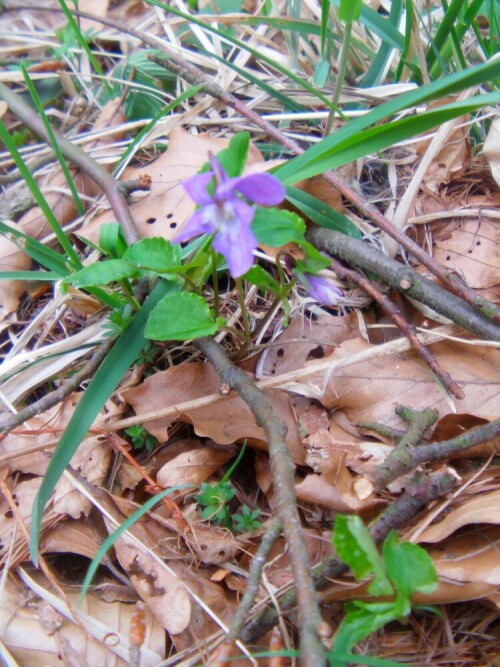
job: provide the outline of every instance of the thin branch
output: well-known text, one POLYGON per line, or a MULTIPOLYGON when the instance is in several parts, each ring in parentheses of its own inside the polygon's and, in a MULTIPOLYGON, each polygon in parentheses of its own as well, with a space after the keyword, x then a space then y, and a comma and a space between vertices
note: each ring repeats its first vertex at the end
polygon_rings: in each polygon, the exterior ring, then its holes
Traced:
POLYGON ((57 389, 49 393, 20 411, 8 417, 0 422, 0 433, 4 433, 9 432, 34 416, 42 413, 61 402, 74 391, 79 387, 82 382, 92 376, 106 356, 114 343, 114 338, 100 345, 89 360, 85 363, 81 369, 71 377, 63 381, 57 389))
POLYGON ((323 622, 319 609, 311 574, 311 568, 303 530, 297 508, 294 481, 294 469, 285 439, 286 427, 276 416, 270 404, 248 375, 232 363, 221 346, 210 338, 200 338, 193 343, 214 366, 222 382, 238 392, 250 409, 256 421, 266 432, 278 514, 286 540, 297 591, 298 612, 301 643, 302 661, 304 666, 319 667, 325 664, 324 650, 319 635, 323 622))
POLYGON ((429 429, 433 426, 439 417, 439 412, 431 407, 421 411, 416 411, 408 407, 399 405, 395 410, 396 414, 407 422, 408 427, 405 433, 397 445, 380 465, 376 467, 370 477, 374 481, 376 489, 379 492, 386 487, 389 482, 404 473, 398 471, 401 469, 413 470, 416 466, 412 465, 412 455, 429 429))
POLYGON ((458 399, 463 399, 465 395, 462 389, 452 378, 449 373, 442 369, 436 358, 432 353, 418 338, 416 328, 407 321, 401 314, 399 310, 391 300, 384 294, 370 281, 357 271, 348 268, 333 258, 331 261, 331 267, 340 278, 348 280, 357 285, 373 298, 377 302, 388 316, 401 330, 409 340, 412 346, 437 376, 448 390, 458 399))
MULTIPOLYGON (((420 445, 421 440, 410 442, 403 439, 391 452, 383 463, 374 470, 371 476, 377 489, 380 490, 399 477, 413 470, 419 465, 447 459, 457 453, 492 440, 500 435, 500 418, 487 424, 480 426, 449 440, 420 445)), ((413 415, 407 415, 412 419, 418 419, 421 414, 411 411, 413 415)))
POLYGON ((258 549, 251 562, 246 589, 242 599, 237 609, 232 623, 230 628, 229 637, 233 641, 238 638, 243 628, 259 589, 261 576, 268 557, 274 544, 278 538, 281 532, 281 523, 278 517, 274 517, 266 531, 262 539, 258 549))
POLYGON ((306 231, 306 238, 318 248, 358 269, 371 272, 378 276, 386 283, 398 291, 409 296, 426 305, 483 339, 495 341, 500 339, 500 327, 491 320, 486 318, 455 295, 424 278, 414 270, 388 257, 365 242, 332 230, 313 226, 306 231))
MULTIPOLYGON (((456 482, 456 476, 446 471, 442 473, 429 474, 417 473, 407 485, 405 490, 381 515, 370 528, 370 532, 376 543, 382 542, 391 530, 398 530, 404 527, 415 517, 417 513, 435 499, 447 495, 451 490, 456 482)), ((243 643, 248 644, 254 643, 271 629, 278 621, 278 614, 274 608, 268 608, 249 622, 241 634, 240 638, 243 643)), ((331 584, 331 580, 337 578, 348 570, 348 566, 336 556, 327 559, 313 569, 313 579, 316 590, 323 590, 331 584)), ((281 596, 279 600, 281 614, 294 608, 297 602, 296 589, 292 589, 281 596)))

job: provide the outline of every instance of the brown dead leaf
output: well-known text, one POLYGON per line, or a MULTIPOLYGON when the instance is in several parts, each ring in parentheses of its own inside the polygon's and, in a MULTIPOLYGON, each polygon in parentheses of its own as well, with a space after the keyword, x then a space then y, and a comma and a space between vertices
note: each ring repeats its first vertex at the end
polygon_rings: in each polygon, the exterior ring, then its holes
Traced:
MULTIPOLYGON (((439 150, 434 156, 423 180, 430 190, 437 192, 440 186, 463 174, 470 161, 470 151, 468 139, 468 127, 463 123, 467 121, 467 115, 453 121, 456 128, 451 128, 439 150)), ((429 147, 432 139, 425 139, 414 146, 418 155, 423 156, 429 147)), ((443 105, 446 101, 440 101, 429 104, 429 108, 436 108, 443 105)))
MULTIPOLYGON (((448 413, 450 408, 446 399, 430 372, 414 351, 408 351, 403 354, 382 356, 338 369, 334 374, 326 372, 303 381, 287 383, 286 388, 301 395, 318 398, 327 409, 342 408, 351 423, 362 421, 377 421, 399 429, 405 424, 393 412, 397 405, 409 405, 415 410, 422 410, 428 407, 434 407, 442 414, 448 413)), ((499 379, 497 352, 493 349, 447 341, 432 345, 432 351, 443 368, 448 369, 454 378, 464 389, 466 396, 463 400, 453 399, 457 412, 473 414, 489 421, 497 416, 499 379)), ((329 357, 333 360, 350 356, 362 351, 377 348, 359 338, 343 342, 329 357)))
MULTIPOLYGON (((146 422, 145 428, 161 441, 168 441, 168 430, 172 423, 178 419, 192 424, 198 436, 211 438, 215 443, 227 445, 248 437, 251 444, 262 449, 267 448, 264 430, 257 426, 250 410, 244 401, 236 395, 221 399, 220 403, 191 410, 187 413, 146 422)), ((211 365, 207 363, 195 362, 172 367, 147 378, 140 386, 124 391, 123 398, 132 405, 137 415, 143 412, 163 408, 219 392, 220 388, 220 379, 211 365)), ((287 393, 279 390, 267 390, 265 393, 276 414, 288 426, 287 441, 293 460, 298 464, 302 464, 304 460, 304 453, 293 410, 293 400, 287 393)))
POLYGON ((435 543, 441 541, 462 527, 469 524, 500 524, 500 515, 495 512, 492 512, 492 508, 497 507, 500 502, 500 490, 489 493, 485 493, 471 498, 464 504, 449 512, 442 521, 427 528, 419 537, 419 542, 426 542, 435 543))
POLYGON ((257 370, 258 376, 279 375, 300 368, 308 361, 320 359, 328 356, 341 341, 358 335, 357 319, 354 313, 344 317, 335 316, 327 313, 323 313, 312 319, 304 315, 294 317, 287 328, 283 330, 275 341, 262 353, 257 370))
MULTIPOLYGON (((173 635, 180 634, 189 626, 191 615, 191 599, 182 581, 166 567, 162 567, 145 548, 139 548, 135 542, 129 537, 123 535, 114 542, 114 548, 120 564, 128 574, 137 592, 167 631, 173 635)), ((114 524, 110 526, 110 532, 115 529, 114 524)))
POLYGON ((60 521, 53 527, 48 529, 42 536, 40 549, 42 553, 50 554, 59 553, 68 553, 77 554, 93 559, 102 544, 103 538, 102 532, 98 530, 96 522, 88 519, 80 519, 78 520, 68 520, 60 521))
POLYGON ((462 272, 469 286, 475 289, 488 289, 500 283, 500 260, 498 250, 498 243, 500 239, 500 228, 498 220, 492 220, 482 217, 478 219, 468 219, 462 224, 456 225, 449 238, 436 240, 434 254, 435 260, 452 270, 462 272))
MULTIPOLYGON (((72 9, 78 9, 79 11, 89 13, 99 17, 106 17, 107 15, 109 4, 109 0, 101 0, 97 3, 93 0, 79 0, 76 4, 74 0, 69 0, 67 4, 72 9)), ((79 18, 79 28, 83 34, 90 30, 94 33, 101 31, 103 27, 101 23, 84 17, 79 18)))
MULTIPOLYGON (((166 488, 182 484, 192 484, 198 486, 204 482, 224 464, 234 457, 236 450, 232 448, 214 448, 207 445, 195 445, 193 441, 189 439, 175 442, 176 454, 160 468, 156 475, 156 481, 161 487, 166 488)), ((170 453, 172 446, 166 450, 170 453)))
POLYGON ((479 530, 475 528, 466 534, 462 533, 442 543, 430 552, 439 575, 449 580, 467 583, 471 582, 496 586, 500 586, 500 553, 498 547, 500 543, 500 528, 496 526, 479 530))

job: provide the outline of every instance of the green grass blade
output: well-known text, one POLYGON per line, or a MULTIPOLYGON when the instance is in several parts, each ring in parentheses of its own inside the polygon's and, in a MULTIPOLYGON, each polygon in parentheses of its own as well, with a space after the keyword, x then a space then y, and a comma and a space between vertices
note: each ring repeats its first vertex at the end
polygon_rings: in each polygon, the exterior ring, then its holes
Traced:
POLYGON ((129 326, 120 336, 90 382, 62 436, 51 459, 33 506, 30 530, 30 551, 33 562, 37 565, 38 557, 39 533, 45 507, 57 483, 85 435, 102 408, 146 343, 143 333, 150 313, 159 300, 171 291, 178 288, 173 282, 161 281, 155 288, 129 326))
POLYGON ((349 219, 320 200, 306 192, 298 188, 289 185, 285 188, 287 193, 286 199, 307 217, 320 226, 337 231, 355 238, 362 238, 362 234, 355 224, 349 219))
MULTIPOLYGON (((500 104, 500 93, 490 93, 428 111, 415 116, 406 117, 400 120, 364 130, 343 142, 330 144, 329 149, 324 151, 318 156, 302 161, 300 165, 295 167, 291 173, 288 171, 283 175, 279 166, 274 172, 285 184, 309 178, 329 170, 334 169, 373 152, 377 152, 397 143, 429 130, 443 123, 465 114, 474 112, 486 105, 493 105, 500 104)), ((283 165, 286 167, 307 155, 308 151, 301 156, 283 165)))
POLYGON ((53 131, 35 87, 24 65, 21 62, 21 70, 27 87, 36 108, 43 122, 48 135, 51 146, 58 160, 73 198, 79 216, 84 216, 84 207, 80 199, 79 194, 71 174, 54 135, 53 131))
POLYGON ((329 17, 330 4, 330 0, 321 0, 321 19, 320 26, 321 30, 320 34, 321 40, 321 58, 324 59, 325 57, 325 49, 329 17))
POLYGON ((5 145, 19 170, 21 175, 55 235, 60 244, 72 262, 76 266, 80 267, 81 263, 77 254, 68 239, 65 233, 47 202, 36 182, 24 161, 9 133, 2 122, 0 120, 0 139, 5 145))
POLYGON ((328 98, 302 78, 281 65, 271 58, 266 56, 261 52, 248 46, 247 44, 215 28, 194 16, 183 12, 172 6, 156 0, 146 0, 147 4, 156 6, 185 20, 190 24, 198 25, 208 32, 218 35, 223 41, 228 42, 249 53, 259 60, 263 61, 274 69, 288 77, 312 95, 324 103, 329 108, 333 108, 328 98))
MULTIPOLYGON (((361 87, 367 87, 373 86, 383 81, 385 75, 387 64, 395 47, 389 43, 383 40, 381 45, 372 62, 368 71, 361 79, 361 87)), ((392 0, 389 15, 386 20, 394 26, 395 30, 398 30, 399 23, 404 9, 402 0, 392 0)))
POLYGON ((12 227, 0 221, 0 233, 13 242, 24 252, 43 267, 58 274, 60 278, 68 275, 69 271, 67 267, 66 259, 63 255, 39 242, 39 241, 25 234, 14 227, 12 227))
POLYGON ((406 0, 405 5, 406 10, 405 15, 404 47, 401 53, 401 57, 397 68, 395 80, 399 82, 401 78, 405 65, 411 69, 412 64, 408 62, 408 58, 410 51, 412 40, 412 30, 414 15, 413 4, 413 0, 406 0))
POLYGON ((65 0, 58 0, 58 1, 65 16, 74 33, 76 40, 87 55, 94 69, 102 79, 102 82, 109 95, 112 93, 112 89, 107 81, 104 73, 98 62, 94 56, 85 39, 81 32, 79 27, 66 4, 65 0))
POLYGON ((105 539, 92 560, 90 564, 84 579, 79 597, 78 606, 80 606, 87 592, 95 574, 102 560, 117 539, 160 501, 165 497, 176 491, 189 488, 198 488, 192 484, 182 484, 164 490, 147 500, 144 504, 128 517, 123 522, 118 528, 105 539))
MULTIPOLYGON (((287 185, 319 173, 315 168, 321 161, 325 171, 348 161, 344 156, 339 163, 338 157, 340 147, 345 148, 358 143, 361 133, 371 126, 382 121, 404 109, 419 105, 433 99, 438 99, 468 87, 479 85, 500 75, 500 59, 497 58, 489 62, 471 69, 450 75, 443 80, 436 81, 404 94, 397 98, 375 108, 367 114, 354 120, 309 149, 302 155, 272 170, 287 185), (331 156, 338 156, 330 162, 327 156, 331 156)), ((477 106, 482 106, 478 103, 483 99, 485 104, 495 104, 497 98, 486 95, 475 98, 477 106)), ((416 135, 421 129, 412 132, 408 125, 406 138, 416 135)), ((430 119, 433 112, 426 112, 418 118, 426 117, 430 119)), ((374 150, 379 150, 392 143, 380 142, 380 147, 374 150)), ((385 132, 384 127, 377 127, 374 131, 385 132)), ((358 157, 371 152, 367 149, 363 154, 356 151, 358 157)), ((432 115, 436 122, 440 123, 439 116, 432 115)), ((460 110, 457 115, 465 112, 460 110)), ((428 130, 433 125, 427 125, 428 130)))
POLYGON ((441 73, 445 73, 448 66, 452 58, 454 48, 453 35, 455 35, 455 43, 459 44, 462 39, 474 20, 483 3, 483 0, 472 0, 469 5, 468 0, 452 0, 446 11, 428 51, 426 59, 430 78, 435 79, 441 73), (457 20, 460 15, 465 9, 463 19, 457 20))
POLYGON ((0 271, 0 280, 12 280, 35 281, 41 281, 43 282, 60 280, 60 275, 54 272, 46 271, 0 271))

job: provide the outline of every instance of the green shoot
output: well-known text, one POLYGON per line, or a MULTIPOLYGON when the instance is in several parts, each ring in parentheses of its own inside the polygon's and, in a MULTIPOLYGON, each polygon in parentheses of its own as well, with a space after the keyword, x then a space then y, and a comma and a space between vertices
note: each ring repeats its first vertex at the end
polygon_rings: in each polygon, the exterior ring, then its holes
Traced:
MULTIPOLYGON (((424 549, 409 542, 400 542, 396 534, 393 530, 385 540, 380 554, 371 536, 358 516, 336 516, 333 540, 334 545, 340 558, 351 567, 357 581, 372 576, 372 581, 367 590, 372 595, 392 598, 383 602, 366 602, 357 600, 346 604, 346 615, 340 625, 337 633, 332 651, 333 656, 339 653, 348 654, 356 644, 392 621, 406 619, 412 610, 412 596, 417 592, 428 594, 437 589, 438 578, 433 562, 424 549)), ((347 661, 343 661, 339 664, 346 665, 347 661)))

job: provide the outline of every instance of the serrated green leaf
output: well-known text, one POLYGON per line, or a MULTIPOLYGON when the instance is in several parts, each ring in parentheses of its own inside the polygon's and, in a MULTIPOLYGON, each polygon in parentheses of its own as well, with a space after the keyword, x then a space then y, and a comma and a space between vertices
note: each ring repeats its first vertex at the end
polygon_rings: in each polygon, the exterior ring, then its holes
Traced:
POLYGON ((272 247, 279 247, 288 243, 293 242, 300 243, 304 241, 304 234, 306 227, 304 220, 298 215, 290 211, 282 210, 275 208, 262 208, 258 207, 255 212, 251 227, 259 243, 272 247))
POLYGON ((394 593, 393 588, 388 579, 385 569, 385 565, 370 534, 360 518, 354 515, 352 516, 336 515, 333 542, 339 556, 352 570, 356 579, 360 580, 374 574, 374 578, 369 588, 369 592, 374 595, 390 595, 394 593))
POLYGON ((179 245, 174 245, 162 237, 152 237, 143 239, 134 244, 126 250, 124 257, 126 261, 138 268, 155 271, 162 273, 181 266, 181 249, 179 245))
POLYGON ((183 291, 170 294, 160 301, 151 313, 146 326, 145 336, 150 339, 162 341, 167 340, 187 340, 203 336, 213 335, 219 327, 224 325, 224 321, 219 318, 215 319, 213 313, 203 298, 193 293, 183 291))
POLYGON ((388 576, 395 586, 399 594, 405 596, 409 599, 416 592, 428 594, 436 590, 438 583, 438 576, 433 561, 424 549, 417 545, 409 542, 400 542, 396 533, 392 531, 384 541, 383 554, 386 564, 388 576))
POLYGON ((76 287, 86 287, 103 285, 131 277, 137 272, 136 268, 123 259, 112 259, 107 261, 97 262, 78 271, 71 275, 67 281, 76 287))

